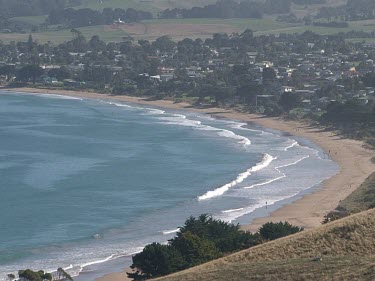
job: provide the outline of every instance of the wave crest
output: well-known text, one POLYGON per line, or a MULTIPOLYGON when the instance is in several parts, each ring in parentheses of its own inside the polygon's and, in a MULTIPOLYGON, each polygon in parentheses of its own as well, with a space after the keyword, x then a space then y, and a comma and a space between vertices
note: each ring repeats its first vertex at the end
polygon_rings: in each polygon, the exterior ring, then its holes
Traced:
POLYGON ((275 158, 268 154, 265 154, 261 162, 260 162, 254 166, 242 173, 238 175, 238 176, 235 180, 220 187, 214 190, 210 191, 209 191, 203 195, 198 197, 199 202, 200 201, 205 200, 220 196, 222 195, 231 188, 242 182, 254 172, 256 172, 265 168, 270 165, 270 164, 275 158))

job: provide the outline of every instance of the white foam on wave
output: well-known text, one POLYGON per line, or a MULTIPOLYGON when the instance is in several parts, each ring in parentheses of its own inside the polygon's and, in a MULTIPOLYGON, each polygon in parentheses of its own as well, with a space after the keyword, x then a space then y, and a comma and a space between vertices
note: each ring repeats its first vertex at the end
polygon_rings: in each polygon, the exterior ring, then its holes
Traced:
MULTIPOLYGON (((237 209, 232 210, 222 211, 223 215, 216 216, 220 219, 230 223, 234 220, 245 215, 253 212, 257 209, 266 206, 266 200, 264 200, 259 202, 254 205, 237 209)), ((269 201, 267 202, 268 206, 273 204, 275 202, 269 201)))
POLYGON ((161 115, 166 113, 164 110, 151 108, 146 108, 144 109, 148 110, 148 114, 151 115, 161 115))
POLYGON ((270 165, 270 164, 275 158, 268 154, 265 154, 261 162, 252 167, 244 172, 238 175, 238 176, 235 180, 220 187, 214 190, 210 191, 209 191, 203 195, 198 197, 199 202, 200 201, 209 199, 223 195, 226 192, 231 188, 232 188, 240 183, 241 183, 253 173, 261 170, 265 168, 270 165))
POLYGON ((245 189, 249 189, 260 186, 263 186, 271 183, 277 181, 286 177, 286 174, 280 171, 280 169, 298 164, 300 162, 310 157, 310 155, 307 155, 296 161, 291 163, 280 166, 274 168, 281 176, 278 177, 261 183, 254 184, 250 186, 246 187, 243 188, 245 189))
POLYGON ((108 104, 113 105, 120 107, 132 108, 137 109, 137 107, 135 107, 125 104, 114 102, 108 102, 108 104))
POLYGON ((241 144, 246 145, 246 146, 251 145, 251 140, 243 136, 235 134, 235 133, 229 130, 223 129, 222 131, 218 132, 218 135, 225 137, 234 139, 239 140, 241 144))
POLYGON ((42 97, 55 98, 59 99, 76 100, 81 100, 81 101, 84 99, 80 98, 71 96, 55 94, 50 94, 45 93, 41 94, 37 94, 37 96, 42 97))
POLYGON ((173 125, 177 125, 191 127, 197 127, 201 126, 201 121, 187 119, 185 115, 183 118, 183 115, 176 115, 178 114, 171 116, 165 116, 156 118, 161 121, 163 121, 162 124, 173 125))
POLYGON ((293 140, 293 143, 285 148, 284 147, 284 151, 287 151, 292 148, 296 146, 299 146, 299 143, 297 141, 293 140))
POLYGON ((208 131, 217 131, 219 136, 233 139, 238 140, 239 140, 239 143, 244 145, 245 146, 251 145, 251 143, 250 139, 240 135, 238 135, 231 131, 226 129, 217 128, 212 126, 202 124, 202 122, 197 120, 188 119, 187 116, 180 114, 172 114, 172 116, 168 116, 158 117, 158 120, 161 120, 163 124, 176 125, 178 125, 192 127, 199 130, 208 131))
MULTIPOLYGON (((191 127, 195 129, 207 131, 218 131, 219 136, 238 140, 241 145, 247 146, 251 145, 251 141, 249 138, 239 135, 238 135, 231 131, 226 129, 217 128, 212 126, 202 124, 202 122, 198 120, 189 119, 186 115, 180 114, 174 113, 176 114, 168 113, 163 110, 152 108, 131 106, 127 104, 120 103, 114 102, 108 102, 109 104, 121 107, 125 107, 135 109, 144 110, 148 110, 147 115, 158 115, 157 119, 163 124, 172 125, 178 125, 182 126, 191 127), (159 116, 161 115, 170 115, 168 116, 159 116)), ((240 123, 232 121, 228 121, 231 125, 232 123, 237 124, 243 126, 247 123, 240 123)))
POLYGON ((70 264, 68 267, 64 268, 65 272, 67 270, 73 269, 74 268, 73 264, 70 264))
POLYGON ((164 235, 169 235, 167 234, 177 233, 179 230, 179 228, 171 230, 167 230, 160 232, 164 235))
POLYGON ((245 208, 239 208, 235 209, 223 210, 222 213, 231 213, 240 211, 244 209, 245 208))
POLYGON ((244 127, 248 125, 247 123, 233 122, 231 127, 235 129, 243 130, 248 131, 254 132, 262 134, 265 133, 264 131, 255 129, 251 129, 246 127, 244 127))
POLYGON ((86 268, 90 266, 99 264, 107 262, 118 258, 135 255, 136 254, 141 252, 145 248, 143 247, 138 247, 133 249, 128 252, 116 254, 113 254, 103 259, 91 261, 92 262, 87 262, 83 264, 76 266, 71 265, 64 270, 66 270, 70 273, 72 277, 76 277, 77 276, 86 268), (77 270, 73 271, 75 268, 77 268, 77 270))
POLYGON ((244 127, 248 125, 247 123, 233 122, 231 127, 236 129, 248 131, 254 132, 259 134, 257 135, 275 135, 275 134, 261 130, 257 129, 251 129, 247 127, 244 127))
MULTIPOLYGON (((280 196, 273 198, 267 198, 261 199, 254 205, 247 207, 239 208, 237 211, 227 212, 222 211, 223 215, 219 216, 216 217, 218 218, 228 222, 231 222, 236 219, 245 215, 247 215, 261 208, 269 207, 277 203, 287 199, 292 198, 300 194, 301 190, 292 194, 289 194, 285 196, 280 196)), ((313 185, 306 188, 303 190, 307 190, 322 183, 324 179, 314 184, 313 185)))
POLYGON ((248 187, 244 187, 244 189, 250 189, 255 187, 262 186, 266 185, 279 180, 286 177, 286 175, 284 174, 281 176, 276 178, 263 182, 256 184, 254 184, 248 187))

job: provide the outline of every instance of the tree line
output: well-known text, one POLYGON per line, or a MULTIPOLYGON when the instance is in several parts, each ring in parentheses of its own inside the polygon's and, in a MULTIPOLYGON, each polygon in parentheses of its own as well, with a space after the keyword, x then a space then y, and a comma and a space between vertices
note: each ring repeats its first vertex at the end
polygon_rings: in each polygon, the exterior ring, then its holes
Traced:
POLYGON ((147 245, 142 252, 133 256, 133 263, 131 267, 134 271, 127 275, 134 280, 143 280, 163 276, 198 265, 234 252, 249 248, 260 244, 264 242, 276 239, 302 231, 303 229, 285 222, 273 223, 267 223, 262 226, 257 233, 253 234, 249 232, 242 231, 237 223, 236 225, 215 219, 210 216, 204 214, 197 217, 191 217, 185 221, 184 226, 180 227, 175 237, 166 244, 154 243, 147 245))
POLYGON ((267 0, 263 3, 255 1, 243 1, 239 2, 232 0, 220 0, 213 4, 207 5, 203 7, 194 7, 190 9, 167 9, 159 14, 159 18, 262 18, 264 14, 276 14, 289 13, 290 11, 292 0, 267 0))
POLYGON ((51 10, 62 9, 68 7, 77 6, 82 4, 82 0, 0 0, 0 18, 7 18, 23 16, 35 16, 44 15, 48 14, 51 10))
MULTIPOLYGON (((73 278, 62 268, 58 268, 56 272, 54 274, 43 271, 44 270, 34 271, 29 269, 23 270, 19 270, 18 273, 19 280, 26 281, 73 281, 73 278)), ((16 276, 13 274, 8 274, 6 278, 10 281, 16 280, 16 276)))
POLYGON ((111 8, 106 8, 101 11, 93 10, 88 8, 80 9, 66 8, 68 9, 57 9, 50 11, 50 12, 46 21, 46 25, 59 25, 61 24, 68 27, 79 27, 101 25, 108 25, 112 24, 116 21, 126 23, 137 22, 148 19, 152 19, 153 17, 152 13, 140 10, 136 10, 132 8, 129 8, 125 10, 120 8, 113 9, 111 8))
POLYGON ((336 7, 322 7, 318 13, 317 18, 323 18, 329 21, 335 19, 336 21, 339 17, 343 21, 349 21, 371 19, 375 19, 375 1, 371 0, 348 0, 346 4, 336 7))

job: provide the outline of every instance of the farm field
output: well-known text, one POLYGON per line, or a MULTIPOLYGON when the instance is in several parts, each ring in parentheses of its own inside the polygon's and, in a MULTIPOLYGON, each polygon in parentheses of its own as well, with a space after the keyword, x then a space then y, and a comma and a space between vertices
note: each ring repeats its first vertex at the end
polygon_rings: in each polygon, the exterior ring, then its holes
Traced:
MULTIPOLYGON (((94 35, 99 35, 101 39, 107 42, 120 42, 124 36, 131 35, 135 40, 142 39, 154 40, 162 35, 169 35, 175 40, 180 40, 186 38, 205 38, 210 37, 215 33, 224 32, 229 34, 235 32, 239 33, 248 28, 254 30, 256 35, 267 34, 294 33, 302 33, 308 30, 325 35, 354 30, 361 30, 369 32, 375 30, 375 20, 370 20, 350 22, 348 28, 333 28, 313 26, 307 26, 300 24, 290 24, 281 22, 277 22, 273 17, 259 19, 179 19, 151 20, 140 23, 86 27, 78 29, 88 38, 94 35)), ((69 29, 63 30, 33 33, 33 38, 42 43, 50 41, 56 43, 60 43, 73 38, 69 29)), ((22 41, 27 40, 29 34, 11 33, 7 34, 3 33, 0 38, 3 42, 18 41, 22 41)), ((17 20, 31 20, 28 17, 17 20)))
POLYGON ((187 0, 183 1, 177 0, 83 0, 83 4, 76 8, 89 8, 97 10, 101 10, 104 8, 121 8, 125 9, 130 8, 138 9, 148 11, 155 13, 162 10, 169 8, 190 8, 196 6, 202 6, 216 2, 216 0, 187 0))

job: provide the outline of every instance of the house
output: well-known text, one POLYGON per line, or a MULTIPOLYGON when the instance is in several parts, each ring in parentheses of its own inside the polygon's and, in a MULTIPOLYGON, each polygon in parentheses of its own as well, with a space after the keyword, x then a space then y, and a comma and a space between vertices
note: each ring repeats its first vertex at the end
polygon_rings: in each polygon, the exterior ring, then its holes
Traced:
POLYGON ((63 80, 63 82, 64 86, 69 87, 81 87, 86 84, 84 83, 86 82, 79 82, 72 79, 67 79, 63 80))
POLYGON ((43 83, 46 84, 54 84, 58 83, 58 82, 57 78, 53 77, 45 76, 43 77, 41 77, 43 83))
POLYGON ((280 94, 288 93, 292 93, 295 92, 295 87, 287 86, 282 86, 281 89, 280 94))

